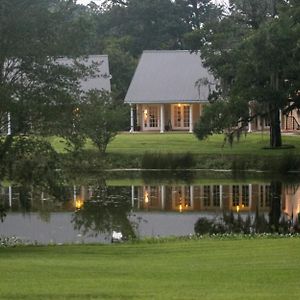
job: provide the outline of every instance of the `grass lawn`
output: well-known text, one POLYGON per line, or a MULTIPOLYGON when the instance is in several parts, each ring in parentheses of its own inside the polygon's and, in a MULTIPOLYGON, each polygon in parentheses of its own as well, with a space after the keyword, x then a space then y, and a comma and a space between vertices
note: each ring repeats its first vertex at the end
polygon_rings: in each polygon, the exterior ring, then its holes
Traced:
MULTIPOLYGON (((292 150, 266 150, 261 148, 269 146, 269 135, 266 133, 253 133, 242 136, 239 142, 234 142, 232 148, 227 142, 224 147, 224 135, 221 134, 212 136, 205 140, 199 141, 193 134, 183 133, 166 133, 162 134, 158 133, 137 133, 133 134, 125 133, 120 133, 115 138, 108 146, 107 151, 108 154, 142 154, 146 152, 163 152, 184 153, 189 152, 195 154, 205 155, 210 154, 219 154, 238 155, 242 154, 267 155, 279 155, 287 152, 298 152, 300 149, 300 136, 283 136, 283 143, 294 145, 296 148, 292 150)), ((65 145, 62 138, 52 137, 48 139, 54 146, 57 151, 61 153, 65 152, 65 145)), ((91 142, 87 142, 86 149, 96 149, 91 142)))
POLYGON ((300 294, 299 276, 300 264, 300 238, 289 239, 285 239, 223 240, 216 240, 206 239, 195 241, 175 241, 158 244, 133 244, 97 246, 80 245, 76 246, 23 247, 0 249, 0 299, 83 299, 223 299, 245 299, 298 299, 300 294))
MULTIPOLYGON (((203 141, 199 141, 193 134, 174 133, 154 134, 141 133, 133 134, 127 134, 123 133, 118 135, 111 143, 108 147, 108 153, 141 154, 147 151, 150 152, 154 151, 167 152, 174 152, 179 153, 188 152, 196 154, 220 154, 237 155, 241 154, 262 155, 279 155, 287 152, 291 152, 291 150, 264 150, 263 147, 268 146, 269 140, 269 135, 267 134, 255 133, 249 134, 245 137, 241 137, 240 141, 234 143, 232 147, 227 143, 223 148, 224 135, 214 135, 203 141)), ((294 152, 299 151, 300 147, 300 136, 283 136, 283 143, 287 144, 291 144, 295 146, 294 152)))

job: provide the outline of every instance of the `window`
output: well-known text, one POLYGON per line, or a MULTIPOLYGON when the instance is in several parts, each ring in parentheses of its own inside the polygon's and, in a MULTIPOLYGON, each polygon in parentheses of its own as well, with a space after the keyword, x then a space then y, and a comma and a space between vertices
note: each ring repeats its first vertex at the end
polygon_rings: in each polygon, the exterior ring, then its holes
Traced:
POLYGON ((213 188, 213 206, 218 207, 220 206, 220 186, 218 185, 214 185, 213 188))
POLYGON ((157 128, 159 125, 159 108, 160 107, 152 105, 154 106, 148 106, 144 107, 143 112, 143 125, 144 129, 150 128, 149 129, 153 128, 157 128))
POLYGON ((211 192, 210 186, 206 185, 205 185, 203 189, 203 190, 204 206, 207 207, 209 207, 211 203, 211 194, 210 190, 211 192))
POLYGON ((232 188, 232 205, 234 206, 238 206, 239 204, 239 186, 237 185, 233 185, 232 188))
POLYGON ((242 206, 244 207, 248 207, 249 205, 249 186, 247 185, 243 185, 242 188, 242 206))

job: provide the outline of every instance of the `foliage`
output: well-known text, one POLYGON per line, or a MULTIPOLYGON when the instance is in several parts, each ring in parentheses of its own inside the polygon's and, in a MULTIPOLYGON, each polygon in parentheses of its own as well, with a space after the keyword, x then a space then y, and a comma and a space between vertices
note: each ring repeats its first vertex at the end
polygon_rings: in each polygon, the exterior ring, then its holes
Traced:
MULTIPOLYGON (((0 127, 5 128, 8 122, 7 113, 10 113, 12 125, 12 134, 0 139, 0 162, 2 166, 8 160, 13 161, 11 148, 18 144, 24 151, 24 158, 28 152, 24 147, 28 144, 24 138, 19 138, 20 134, 24 136, 32 133, 41 135, 48 134, 58 127, 61 121, 65 119, 67 112, 72 112, 71 108, 79 99, 79 94, 78 78, 82 76, 86 70, 76 63, 76 69, 60 63, 58 59, 61 55, 70 56, 78 56, 84 54, 88 47, 92 23, 88 15, 72 1, 46 0, 26 0, 22 1, 14 0, 9 1, 3 0, 0 5, 0 38, 1 42, 0 57, 0 96, 1 100, 0 115, 0 127), (26 143, 21 145, 22 140, 26 143)), ((22 155, 19 150, 18 155, 22 155)))
MULTIPOLYGON (((126 93, 135 70, 137 62, 132 53, 130 53, 130 47, 132 47, 132 40, 130 36, 118 37, 110 36, 104 38, 100 40, 99 48, 101 49, 102 53, 106 53, 108 55, 110 64, 110 72, 112 75, 111 81, 113 98, 120 104, 122 104, 126 93)), ((129 119, 128 122, 129 125, 129 119)))
POLYGON ((200 49, 206 64, 220 81, 219 101, 215 104, 216 114, 209 111, 207 115, 203 117, 208 126, 198 124, 196 128, 196 136, 202 138, 214 132, 220 132, 220 129, 229 129, 230 134, 239 133, 241 128, 246 126, 247 122, 251 120, 250 116, 243 113, 234 107, 244 107, 254 100, 258 105, 255 116, 259 115, 270 120, 270 147, 281 147, 281 142, 279 112, 280 108, 286 111, 298 106, 299 98, 298 92, 299 86, 299 70, 296 63, 300 54, 298 45, 299 29, 295 12, 299 10, 299 3, 295 1, 286 2, 282 1, 254 1, 244 0, 242 1, 232 1, 229 13, 215 22, 205 23, 203 27, 186 37, 194 49, 200 49), (222 109, 232 112, 227 115, 228 120, 222 120, 220 125, 218 115, 222 109))
POLYGON ((14 236, 10 237, 8 237, 0 236, 0 248, 7 247, 14 247, 19 246, 23 244, 21 240, 18 238, 14 236))
POLYGON ((195 163, 193 155, 190 153, 174 154, 176 153, 162 153, 158 152, 154 153, 146 152, 142 157, 141 165, 143 169, 187 169, 195 167, 195 163))
POLYGON ((84 104, 80 108, 79 117, 80 119, 79 124, 84 135, 92 141, 97 147, 101 154, 104 154, 108 145, 116 135, 118 131, 122 129, 124 125, 124 120, 127 120, 126 116, 128 111, 122 106, 114 103, 109 95, 102 92, 98 92, 94 91, 89 94, 84 104))
POLYGON ((135 238, 135 233, 133 228, 133 224, 129 221, 128 216, 131 206, 129 199, 129 195, 126 195, 126 189, 120 196, 120 191, 116 192, 112 188, 108 188, 103 181, 99 180, 98 185, 94 188, 93 195, 90 201, 85 202, 83 207, 77 210, 74 214, 72 221, 76 230, 80 230, 85 234, 91 234, 96 236, 100 233, 111 235, 112 231, 121 231, 126 238, 135 238))

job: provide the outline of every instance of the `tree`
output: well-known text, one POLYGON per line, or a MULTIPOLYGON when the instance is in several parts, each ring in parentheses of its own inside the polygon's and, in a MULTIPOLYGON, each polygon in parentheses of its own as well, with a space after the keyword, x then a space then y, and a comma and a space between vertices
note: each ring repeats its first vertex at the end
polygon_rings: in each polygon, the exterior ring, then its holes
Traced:
POLYGON ((299 11, 299 4, 295 1, 286 2, 282 1, 262 1, 236 0, 231 2, 230 12, 215 23, 209 23, 188 38, 194 48, 199 47, 206 64, 221 82, 220 89, 212 98, 213 106, 207 108, 202 120, 196 125, 195 132, 199 138, 203 138, 210 134, 226 129, 230 142, 234 135, 238 136, 252 118, 259 116, 268 117, 270 124, 270 147, 281 147, 281 138, 279 112, 280 108, 286 111, 298 105, 299 100, 297 94, 299 87, 299 71, 296 63, 299 58, 299 47, 297 46, 299 33, 295 11, 299 11), (250 102, 257 103, 258 108, 255 115, 250 116, 246 107, 250 102), (222 113, 221 108, 227 111, 222 113), (204 119, 208 125, 204 125, 204 119))
POLYGON ((112 100, 109 94, 101 92, 93 91, 88 96, 83 106, 81 106, 80 111, 81 125, 82 131, 86 137, 91 139, 91 140, 97 147, 99 151, 103 156, 109 143, 123 127, 125 122, 127 121, 126 115, 128 115, 128 111, 124 109, 124 107, 119 104, 115 104, 112 100))
POLYGON ((9 112, 13 126, 11 134, 0 139, 0 163, 4 164, 14 143, 18 142, 18 134, 27 135, 34 132, 40 135, 48 133, 63 119, 58 114, 57 107, 68 107, 74 104, 78 99, 79 92, 78 79, 85 71, 79 66, 75 69, 57 63, 57 58, 61 56, 78 56, 85 53, 88 46, 90 34, 93 25, 87 14, 72 1, 48 0, 3 0, 0 4, 0 38, 1 42, 0 57, 0 97, 1 101, 0 112, 1 128, 7 127, 7 116, 9 112), (55 115, 50 112, 56 111, 55 115))
POLYGON ((110 66, 110 72, 112 75, 111 81, 113 98, 116 101, 120 104, 122 104, 124 100, 127 91, 135 69, 137 64, 137 59, 129 52, 132 42, 130 36, 120 37, 122 38, 114 37, 108 37, 100 41, 101 42, 99 46, 102 50, 101 52, 105 53, 109 56, 110 66))
POLYGON ((72 221, 75 230, 81 230, 85 234, 96 236, 101 233, 103 233, 111 236, 112 231, 121 231, 126 238, 135 238, 134 224, 128 218, 131 209, 130 196, 127 188, 117 189, 106 186, 105 178, 101 178, 93 188, 93 195, 90 201, 86 201, 83 206, 74 213, 72 221))
POLYGON ((130 50, 130 54, 137 58, 141 54, 143 50, 160 49, 182 49, 183 36, 186 32, 190 31, 191 27, 185 21, 186 14, 181 7, 172 1, 168 0, 129 0, 127 1, 107 1, 109 5, 107 10, 103 13, 99 15, 98 21, 101 26, 101 32, 102 36, 119 37, 129 36, 132 41, 130 50))

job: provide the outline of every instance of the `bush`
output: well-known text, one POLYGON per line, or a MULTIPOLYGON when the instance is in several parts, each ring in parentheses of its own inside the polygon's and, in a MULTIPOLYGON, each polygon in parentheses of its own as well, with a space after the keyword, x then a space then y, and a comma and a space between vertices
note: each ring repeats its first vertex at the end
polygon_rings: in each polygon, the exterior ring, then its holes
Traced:
POLYGON ((195 166, 195 160, 192 154, 190 153, 177 154, 171 153, 162 153, 158 152, 156 153, 152 153, 146 152, 142 157, 142 168, 145 169, 187 169, 194 168, 195 166))

